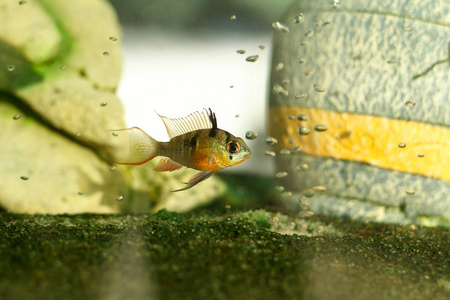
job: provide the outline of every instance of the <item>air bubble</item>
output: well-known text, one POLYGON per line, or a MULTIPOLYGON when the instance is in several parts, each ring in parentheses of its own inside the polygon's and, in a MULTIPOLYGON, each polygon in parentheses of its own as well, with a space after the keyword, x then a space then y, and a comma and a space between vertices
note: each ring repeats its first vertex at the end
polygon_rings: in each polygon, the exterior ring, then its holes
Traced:
POLYGON ((264 50, 265 48, 265 46, 261 45, 257 46, 260 48, 258 49, 264 50))
POLYGON ((115 200, 119 201, 122 201, 124 197, 123 196, 119 196, 115 198, 117 199, 115 200))
POLYGON ((316 186, 312 187, 312 190, 319 192, 323 192, 326 191, 326 187, 322 186, 318 185, 320 186, 316 186))
POLYGON ((333 23, 331 22, 324 22, 322 25, 322 27, 327 28, 332 28, 333 27, 333 23))
POLYGON ((308 45, 308 41, 304 40, 302 42, 301 40, 299 44, 301 45, 299 46, 307 46, 308 45))
POLYGON ((309 165, 307 164, 302 164, 296 167, 296 171, 305 171, 309 169, 309 165))
POLYGON ((411 189, 407 189, 406 191, 405 189, 406 194, 410 195, 414 195, 415 193, 415 191, 411 189))
POLYGON ((276 141, 278 140, 272 137, 267 137, 263 139, 265 140, 264 141, 267 145, 272 146, 276 145, 278 141, 276 141))
POLYGON ((287 118, 291 120, 295 120, 297 118, 293 115, 288 115, 287 118))
POLYGON ((62 70, 66 70, 66 66, 61 66, 60 69, 62 70))
POLYGON ((422 158, 424 157, 424 154, 417 154, 417 157, 422 158))
POLYGON ((309 115, 305 114, 298 114, 297 116, 297 120, 302 121, 308 121, 309 119, 309 115))
POLYGON ((277 154, 273 151, 265 151, 264 153, 266 156, 270 156, 275 157, 276 155, 277 154))
POLYGON ((230 15, 230 20, 236 20, 236 15, 232 15, 231 17, 230 15))
POLYGON ((19 5, 23 5, 27 4, 27 1, 19 1, 19 5))
POLYGON ((298 57, 297 61, 300 65, 301 64, 305 63, 305 59, 299 58, 298 57))
POLYGON ((273 88, 276 93, 283 96, 288 96, 288 91, 285 90, 282 86, 277 84, 276 86, 275 84, 273 88))
POLYGON ((304 126, 300 126, 298 129, 299 134, 302 135, 308 135, 310 133, 310 129, 309 128, 304 126))
POLYGON ((258 137, 258 133, 252 131, 248 131, 245 133, 245 137, 250 140, 256 139, 258 137))
POLYGON ((417 104, 413 101, 409 100, 405 102, 405 106, 408 107, 415 107, 416 105, 417 104))
POLYGON ((291 151, 287 149, 281 149, 280 151, 280 155, 287 156, 289 156, 291 153, 291 151))
POLYGON ((395 65, 396 63, 396 61, 390 60, 386 62, 390 65, 395 65))
POLYGON ((285 189, 285 187, 283 186, 275 186, 275 190, 279 191, 280 192, 284 191, 285 189))
POLYGON ((283 79, 282 82, 283 85, 287 85, 290 84, 290 80, 288 79, 283 79))
POLYGON ((303 94, 299 94, 295 96, 295 99, 300 100, 306 99, 307 97, 307 93, 301 93, 303 94))
POLYGON ((256 62, 258 60, 259 56, 260 55, 253 55, 255 56, 250 56, 246 58, 246 61, 251 62, 256 62))
POLYGON ((300 152, 302 148, 300 147, 302 146, 297 146, 293 148, 290 150, 291 155, 292 154, 295 154, 300 152))
POLYGON ((277 172, 275 175, 276 178, 283 178, 287 176, 289 174, 286 172, 277 172))
POLYGON ((80 195, 83 195, 83 192, 79 191, 78 194, 78 195, 82 196, 80 195))
POLYGON ((109 170, 113 172, 114 171, 116 170, 116 167, 112 166, 108 168, 110 169, 109 170))
POLYGON ((325 89, 319 84, 314 84, 314 87, 315 91, 320 92, 320 93, 325 92, 325 89))
POLYGON ((339 8, 341 4, 340 1, 341 0, 333 0, 332 2, 331 0, 331 4, 330 2, 332 8, 337 9, 339 8))
POLYGON ((103 56, 109 56, 109 52, 105 51, 104 53, 103 51, 103 56))
POLYGON ((241 49, 236 51, 238 54, 245 54, 246 52, 247 51, 241 49))
POLYGON ((406 26, 402 26, 402 30, 405 32, 409 33, 413 31, 412 27, 408 26, 404 25, 406 26))
POLYGON ((13 65, 9 65, 6 67, 7 71, 11 71, 10 72, 15 70, 15 66, 13 65))
POLYGON ((118 133, 117 132, 113 132, 112 135, 114 136, 118 136, 118 133))
POLYGON ((277 21, 277 22, 272 23, 272 27, 276 29, 276 30, 284 33, 288 33, 289 32, 289 28, 283 24, 277 21))
POLYGON ((297 15, 294 18, 294 23, 299 24, 303 22, 304 20, 304 15, 301 13, 297 15))
POLYGON ((323 132, 327 130, 329 128, 325 125, 315 125, 314 128, 315 131, 319 132, 323 132))
POLYGON ((83 135, 80 133, 78 133, 77 132, 76 137, 81 137, 83 135))
POLYGON ((305 33, 305 37, 308 38, 312 37, 314 35, 314 31, 310 30, 305 33))
POLYGON ((23 180, 27 180, 30 178, 27 176, 21 176, 19 177, 23 180))
POLYGON ((308 70, 310 71, 305 71, 304 74, 305 76, 309 76, 313 75, 314 71, 315 70, 308 70))
POLYGON ((22 116, 19 114, 17 114, 13 116, 13 119, 16 120, 20 119, 22 116))
POLYGON ((103 106, 103 107, 107 105, 107 102, 103 102, 99 105, 102 106, 103 106))
POLYGON ((112 36, 108 38, 112 41, 118 41, 118 39, 116 37, 112 36))
POLYGON ((406 146, 407 145, 403 142, 400 142, 398 145, 399 148, 405 148, 406 146))
POLYGON ((284 64, 281 62, 277 64, 275 69, 277 70, 275 71, 279 71, 283 69, 284 68, 284 64))

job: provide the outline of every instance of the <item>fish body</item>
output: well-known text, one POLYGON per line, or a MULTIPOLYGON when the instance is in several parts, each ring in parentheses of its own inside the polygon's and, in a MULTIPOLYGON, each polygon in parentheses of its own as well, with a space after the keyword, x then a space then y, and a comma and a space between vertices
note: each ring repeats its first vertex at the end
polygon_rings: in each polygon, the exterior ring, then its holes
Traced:
POLYGON ((179 169, 184 166, 190 168, 200 171, 191 178, 185 187, 177 191, 185 190, 208 178, 215 172, 238 164, 250 158, 251 152, 249 148, 242 139, 233 135, 228 132, 217 127, 217 121, 215 115, 211 110, 204 109, 202 112, 196 112, 184 118, 172 119, 160 116, 164 123, 170 138, 170 142, 158 142, 138 127, 119 130, 122 132, 128 134, 128 141, 129 145, 128 157, 119 163, 125 164, 140 165, 158 156, 164 156, 153 170, 157 171, 174 171, 179 169))

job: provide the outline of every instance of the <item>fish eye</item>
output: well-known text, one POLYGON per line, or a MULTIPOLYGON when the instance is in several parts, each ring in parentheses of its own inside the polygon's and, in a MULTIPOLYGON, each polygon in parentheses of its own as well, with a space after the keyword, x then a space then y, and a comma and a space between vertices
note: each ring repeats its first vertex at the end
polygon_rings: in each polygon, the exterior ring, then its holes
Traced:
POLYGON ((238 143, 235 141, 229 141, 227 144, 227 151, 230 153, 237 153, 241 150, 240 147, 239 143, 238 143))

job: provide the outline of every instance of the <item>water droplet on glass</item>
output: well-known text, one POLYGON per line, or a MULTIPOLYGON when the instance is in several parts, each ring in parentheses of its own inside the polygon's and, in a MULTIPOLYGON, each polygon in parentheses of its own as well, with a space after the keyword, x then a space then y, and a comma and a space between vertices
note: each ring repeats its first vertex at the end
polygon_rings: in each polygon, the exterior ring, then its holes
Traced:
POLYGON ((236 51, 238 54, 245 54, 246 52, 247 51, 241 49, 236 51))
POLYGON ((398 145, 399 148, 405 148, 406 146, 407 145, 403 142, 400 142, 398 145))
POLYGON ((325 125, 315 125, 314 128, 315 131, 319 132, 323 132, 327 130, 327 126, 325 125))
POLYGON ((302 42, 301 40, 299 44, 301 45, 299 46, 307 46, 308 45, 308 41, 304 40, 302 42))
POLYGON ((16 120, 20 119, 22 116, 19 114, 17 114, 13 116, 13 119, 16 120))
POLYGON ((15 66, 13 65, 8 65, 7 67, 7 71, 11 71, 10 72, 15 70, 15 66))
POLYGON ((265 151, 264 153, 266 156, 270 156, 275 157, 276 155, 277 154, 273 151, 265 151))
POLYGON ((283 69, 284 68, 284 64, 281 62, 277 64, 276 67, 276 71, 279 71, 283 69))
POLYGON ((109 52, 105 51, 104 53, 103 51, 103 56, 109 56, 109 52))
POLYGON ((118 41, 118 39, 116 37, 112 36, 108 38, 112 41, 118 41))
POLYGON ((410 195, 414 195, 415 193, 415 191, 411 189, 409 189, 405 190, 406 193, 410 195))
POLYGON ((115 171, 116 169, 116 167, 112 166, 110 167, 109 168, 110 171, 115 171))
POLYGON ((287 176, 287 172, 279 172, 275 174, 275 177, 278 178, 282 178, 287 176))
POLYGON ((274 87, 273 88, 276 93, 283 96, 288 96, 288 91, 284 89, 281 85, 274 85, 274 87))
POLYGON ((123 196, 119 196, 115 198, 117 199, 115 200, 119 201, 122 201, 124 197, 123 196))
POLYGON ((294 18, 294 23, 299 24, 303 22, 304 20, 304 15, 301 13, 297 15, 294 18))
POLYGON ((66 66, 61 66, 60 69, 62 70, 66 70, 66 66))
POLYGON ((306 32, 305 35, 306 38, 312 37, 314 35, 314 31, 310 30, 306 32))
POLYGON ((300 126, 298 129, 299 134, 302 135, 308 135, 310 133, 310 129, 309 128, 304 126, 300 126))
POLYGON ((304 74, 305 76, 309 76, 313 75, 314 71, 315 70, 308 70, 310 71, 305 71, 304 74))
POLYGON ((103 107, 107 105, 107 102, 103 102, 99 105, 102 106, 103 106, 103 107))
POLYGON ((258 137, 258 133, 251 131, 247 131, 245 134, 246 139, 252 140, 257 138, 258 137))
POLYGON ((282 155, 287 156, 291 154, 290 150, 286 149, 281 149, 280 151, 280 155, 282 155))
POLYGON ((113 132, 112 135, 114 136, 118 136, 118 133, 117 132, 113 132))
POLYGON ((231 17, 230 15, 230 20, 236 20, 236 15, 232 15, 231 17))
POLYGON ((80 191, 79 190, 78 195, 83 195, 83 192, 80 191))
POLYGON ((295 99, 300 100, 306 99, 307 97, 307 93, 301 93, 303 94, 299 94, 295 96, 295 99))
POLYGON ((402 26, 402 30, 405 32, 409 33, 413 31, 412 27, 408 26, 404 25, 406 26, 402 26))
POLYGON ((323 93, 321 92, 325 92, 325 89, 319 84, 314 84, 314 87, 315 91, 323 93))
POLYGON ((261 45, 257 46, 260 48, 258 49, 264 50, 265 48, 265 46, 261 45))
POLYGON ((258 60, 259 56, 260 55, 253 55, 255 56, 250 56, 246 58, 246 61, 251 62, 256 62, 258 60))
POLYGON ((424 154, 418 154, 416 155, 420 158, 423 158, 424 156, 424 154))
POLYGON ((405 102, 405 106, 410 107, 415 107, 416 103, 413 101, 409 100, 405 102))
POLYGON ((27 176, 21 176, 19 177, 23 180, 27 180, 30 178, 27 176))
POLYGON ((334 9, 338 9, 340 6, 341 5, 340 0, 332 0, 330 4, 331 4, 331 5, 334 9))
POLYGON ((300 65, 301 64, 305 63, 305 59, 299 58, 298 57, 297 61, 300 65))
POLYGON ((272 27, 279 31, 284 33, 288 33, 289 32, 289 28, 283 24, 277 21, 277 22, 272 23, 272 27))
POLYGON ((276 141, 278 140, 272 137, 267 137, 263 139, 265 140, 264 141, 267 145, 272 146, 276 145, 278 141, 276 141))
POLYGON ((302 121, 307 121, 309 120, 309 116, 306 114, 298 114, 297 116, 297 120, 302 121))

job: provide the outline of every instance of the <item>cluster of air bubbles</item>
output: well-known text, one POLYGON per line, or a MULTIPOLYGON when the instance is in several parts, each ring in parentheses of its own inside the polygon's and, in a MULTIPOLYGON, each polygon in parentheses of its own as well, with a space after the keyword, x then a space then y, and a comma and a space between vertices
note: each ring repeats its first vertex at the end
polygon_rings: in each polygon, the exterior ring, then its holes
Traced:
POLYGON ((276 29, 276 30, 284 33, 288 33, 289 32, 289 28, 285 25, 277 21, 277 22, 272 23, 272 27, 276 29))
POLYGON ((307 98, 307 93, 301 93, 303 94, 299 94, 295 95, 295 99, 299 100, 303 100, 307 98))
POLYGON ((20 119, 22 116, 19 114, 17 114, 13 116, 13 119, 16 120, 20 119))
POLYGON ((247 52, 245 50, 241 49, 240 49, 236 51, 238 54, 244 54, 247 52))
POLYGON ((299 134, 302 135, 308 135, 310 133, 310 129, 309 128, 304 126, 300 126, 298 129, 299 134))
POLYGON ((332 0, 330 4, 331 4, 332 8, 337 9, 339 8, 341 4, 340 1, 341 0, 332 0))
POLYGON ((260 55, 254 55, 252 56, 248 56, 246 59, 246 61, 251 62, 256 62, 258 60, 259 56, 260 55))
POLYGON ((300 13, 294 17, 294 23, 299 24, 303 22, 304 20, 304 15, 301 13, 300 13))
POLYGON ((326 131, 328 128, 326 125, 315 125, 314 128, 315 131, 320 132, 326 131))
POLYGON ((288 91, 281 86, 282 85, 275 84, 273 88, 276 93, 283 96, 288 96, 288 91))
POLYGON ((276 139, 273 137, 268 137, 264 138, 264 141, 267 145, 272 146, 276 145, 278 143, 277 139, 276 139))
POLYGON ((245 134, 246 139, 253 140, 257 138, 258 137, 258 133, 257 133, 253 131, 247 131, 245 134))
POLYGON ((116 37, 112 36, 108 38, 112 41, 118 41, 118 39, 116 37))
POLYGON ((9 65, 6 67, 7 71, 11 71, 10 72, 15 70, 15 66, 13 65, 9 65))
POLYGON ((109 52, 105 51, 104 53, 103 51, 103 56, 109 56, 109 52))

